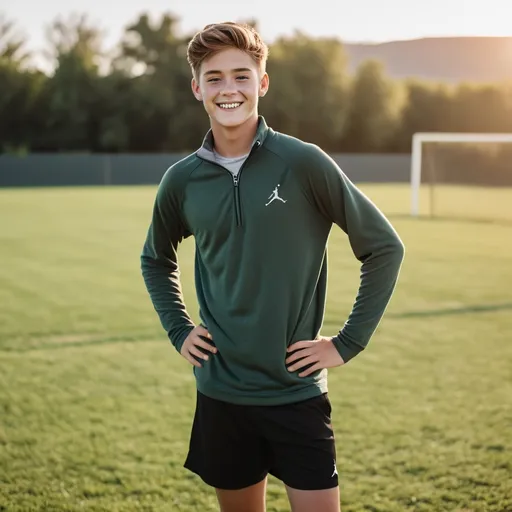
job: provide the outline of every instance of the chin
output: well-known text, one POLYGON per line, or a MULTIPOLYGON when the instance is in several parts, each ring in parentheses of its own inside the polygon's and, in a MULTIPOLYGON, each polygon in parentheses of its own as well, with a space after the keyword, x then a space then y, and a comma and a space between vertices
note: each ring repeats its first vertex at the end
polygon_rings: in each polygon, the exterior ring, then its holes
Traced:
POLYGON ((237 120, 228 120, 216 119, 216 123, 221 126, 227 128, 235 128, 242 125, 246 120, 247 119, 237 120))
POLYGON ((252 109, 242 106, 240 110, 231 112, 232 111, 223 111, 216 105, 209 109, 209 116, 217 125, 228 128, 234 128, 243 124, 254 117, 255 113, 252 109))
POLYGON ((233 128, 242 125, 252 116, 248 115, 224 115, 220 114, 222 115, 217 115, 211 116, 215 122, 217 124, 224 127, 229 128, 233 128))

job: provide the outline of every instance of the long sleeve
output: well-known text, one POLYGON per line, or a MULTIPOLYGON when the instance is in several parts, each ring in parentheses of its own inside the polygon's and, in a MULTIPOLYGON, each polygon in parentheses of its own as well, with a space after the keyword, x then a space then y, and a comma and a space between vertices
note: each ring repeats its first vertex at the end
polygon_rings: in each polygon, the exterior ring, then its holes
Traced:
POLYGON ((182 195, 178 181, 171 167, 164 176, 159 186, 154 204, 151 222, 141 256, 141 268, 144 281, 154 307, 159 316, 162 325, 168 335, 171 342, 179 353, 184 341, 194 326, 185 306, 180 280, 177 251, 178 245, 189 234, 186 229, 180 211, 182 195))
POLYGON ((361 263, 359 289, 349 317, 333 341, 343 360, 347 362, 365 348, 381 320, 389 302, 395 287, 404 255, 404 246, 396 231, 377 206, 354 185, 331 158, 315 146, 308 166, 313 166, 308 173, 312 198, 322 215, 339 226, 348 236, 353 253, 361 263))

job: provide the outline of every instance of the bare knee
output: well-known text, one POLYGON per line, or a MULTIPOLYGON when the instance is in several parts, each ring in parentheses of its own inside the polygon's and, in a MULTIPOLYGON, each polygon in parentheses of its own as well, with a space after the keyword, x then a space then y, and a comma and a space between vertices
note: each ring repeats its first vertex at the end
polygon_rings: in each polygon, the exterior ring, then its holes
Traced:
POLYGON ((286 486, 286 489, 290 503, 292 512, 309 512, 313 511, 332 512, 340 512, 339 487, 320 490, 302 490, 296 489, 286 486))
POLYGON ((216 489, 217 498, 219 503, 221 512, 265 512, 265 502, 266 486, 267 478, 252 486, 237 490, 232 490, 216 489))

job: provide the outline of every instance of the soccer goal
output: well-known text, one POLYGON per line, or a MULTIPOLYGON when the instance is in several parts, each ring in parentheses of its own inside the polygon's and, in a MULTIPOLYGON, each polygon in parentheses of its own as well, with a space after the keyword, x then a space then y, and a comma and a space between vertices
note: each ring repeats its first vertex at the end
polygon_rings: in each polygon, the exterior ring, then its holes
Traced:
POLYGON ((413 135, 411 166, 411 212, 412 216, 427 215, 431 216, 505 221, 512 222, 512 134, 496 133, 433 133, 417 133, 413 135))

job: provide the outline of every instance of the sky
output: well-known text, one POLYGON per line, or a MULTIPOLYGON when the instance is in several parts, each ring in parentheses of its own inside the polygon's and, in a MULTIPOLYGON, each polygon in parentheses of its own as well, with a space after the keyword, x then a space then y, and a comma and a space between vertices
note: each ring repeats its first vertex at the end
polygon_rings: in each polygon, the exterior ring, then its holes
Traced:
POLYGON ((286 0, 76 0, 0 0, 0 13, 16 23, 18 31, 29 38, 30 50, 39 51, 45 48, 45 28, 58 16, 66 17, 72 13, 87 13, 91 22, 104 31, 106 48, 112 47, 120 40, 124 27, 135 20, 142 11, 148 12, 153 19, 158 19, 163 12, 170 12, 180 19, 179 29, 184 34, 189 34, 212 22, 253 18, 258 20, 261 34, 270 44, 277 36, 291 34, 298 29, 312 36, 335 36, 349 42, 381 42, 391 40, 438 36, 512 36, 512 0, 286 0))

